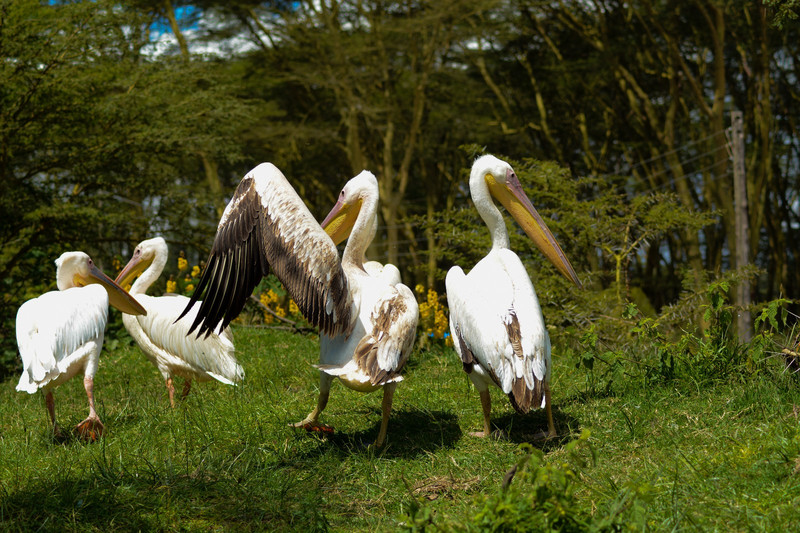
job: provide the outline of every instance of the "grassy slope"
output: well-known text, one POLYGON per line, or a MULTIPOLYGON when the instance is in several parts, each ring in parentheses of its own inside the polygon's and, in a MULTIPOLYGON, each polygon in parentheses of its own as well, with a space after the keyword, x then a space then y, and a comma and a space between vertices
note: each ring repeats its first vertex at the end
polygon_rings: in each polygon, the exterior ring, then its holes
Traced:
MULTIPOLYGON (((122 346, 103 352, 96 386, 99 412, 109 432, 99 443, 87 445, 74 441, 59 446, 50 440, 43 397, 14 392, 15 379, 0 384, 0 528, 7 530, 232 530, 273 529, 396 530, 414 500, 427 507, 443 522, 453 524, 482 506, 482 494, 496 493, 506 471, 524 454, 518 443, 529 440, 545 451, 548 463, 565 459, 564 443, 589 428, 598 463, 581 470, 576 488, 579 505, 588 513, 608 505, 623 486, 647 487, 646 524, 652 529, 785 530, 788 524, 800 524, 800 438, 793 406, 800 403, 796 382, 789 377, 755 378, 743 384, 697 389, 631 386, 617 396, 587 397, 581 393, 583 380, 570 362, 556 358, 553 383, 556 423, 563 440, 544 444, 532 437, 546 425, 542 412, 517 417, 499 391, 493 391, 495 423, 511 432, 509 440, 475 439, 466 434, 480 427, 479 402, 450 349, 415 353, 404 383, 397 390, 386 449, 376 452, 365 445, 376 437, 380 419, 380 395, 355 393, 336 383, 322 420, 337 427, 335 436, 325 439, 286 427, 308 414, 316 399, 317 338, 267 330, 238 328, 235 333, 239 357, 247 373, 247 383, 236 389, 215 383, 198 384, 184 403, 170 411, 161 377, 136 347, 122 346)), ((57 413, 62 426, 71 427, 86 416, 87 407, 79 379, 56 391, 57 413)))

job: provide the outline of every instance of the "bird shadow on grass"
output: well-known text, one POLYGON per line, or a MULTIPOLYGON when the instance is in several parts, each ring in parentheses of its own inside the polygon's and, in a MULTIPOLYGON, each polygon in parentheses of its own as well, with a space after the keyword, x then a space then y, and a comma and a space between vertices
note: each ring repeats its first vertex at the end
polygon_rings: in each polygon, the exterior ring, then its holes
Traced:
POLYGON ((533 410, 524 416, 512 411, 492 419, 492 425, 502 432, 503 438, 516 443, 528 443, 544 452, 552 451, 561 447, 574 439, 580 428, 578 420, 572 416, 554 407, 552 411, 556 432, 556 436, 552 438, 547 438, 547 417, 544 409, 533 410))
POLYGON ((313 531, 319 520, 318 508, 324 496, 316 485, 289 479, 284 472, 264 470, 255 482, 249 484, 244 490, 251 492, 258 483, 258 497, 244 498, 240 481, 214 471, 166 476, 162 473, 135 469, 129 472, 116 471, 107 476, 100 472, 91 476, 69 477, 13 493, 0 500, 0 514, 3 531, 55 531, 74 530, 97 531, 152 531, 173 530, 248 531, 269 525, 265 529, 313 531))
POLYGON ((377 437, 380 427, 380 411, 376 410, 378 419, 371 428, 350 433, 338 431, 320 438, 321 445, 307 453, 307 457, 328 453, 334 451, 342 456, 365 453, 374 453, 383 457, 411 459, 444 448, 451 448, 463 437, 456 414, 441 411, 402 410, 391 413, 387 432, 387 441, 381 449, 375 449, 372 445, 377 437))

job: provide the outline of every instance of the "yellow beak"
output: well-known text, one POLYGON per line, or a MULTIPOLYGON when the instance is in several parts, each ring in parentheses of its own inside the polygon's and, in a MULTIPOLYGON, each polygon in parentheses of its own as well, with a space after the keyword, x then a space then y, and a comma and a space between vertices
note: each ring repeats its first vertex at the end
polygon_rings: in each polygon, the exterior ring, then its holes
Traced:
POLYGON ((143 260, 140 256, 134 255, 120 272, 115 280, 117 284, 123 287, 132 284, 137 276, 152 264, 152 259, 148 260, 143 260))
POLYGON ((499 201, 521 226, 525 232, 544 255, 564 276, 578 286, 582 286, 569 261, 556 240, 528 198, 515 174, 509 171, 504 184, 499 183, 492 174, 487 174, 485 179, 492 196, 499 201))
POLYGON ((79 285, 86 285, 94 283, 102 285, 108 293, 110 305, 125 313, 133 315, 147 315, 146 311, 139 303, 136 299, 94 265, 92 264, 88 277, 75 281, 80 281, 79 285))
POLYGON ((336 245, 342 242, 349 237, 361 207, 361 200, 352 204, 347 204, 339 200, 326 217, 321 224, 321 226, 331 238, 336 245))

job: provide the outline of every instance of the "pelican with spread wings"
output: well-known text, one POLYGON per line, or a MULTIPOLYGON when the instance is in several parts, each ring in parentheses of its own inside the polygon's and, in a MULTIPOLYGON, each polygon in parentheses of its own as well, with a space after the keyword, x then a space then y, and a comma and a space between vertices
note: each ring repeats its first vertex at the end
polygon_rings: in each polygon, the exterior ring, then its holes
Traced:
POLYGON ((320 226, 283 175, 272 163, 258 165, 243 178, 222 216, 205 269, 185 313, 203 296, 192 329, 203 335, 229 324, 241 311, 245 302, 261 279, 271 271, 279 278, 308 321, 320 329, 320 389, 316 408, 303 420, 293 425, 312 430, 329 430, 318 419, 327 404, 331 383, 335 377, 351 389, 368 393, 383 387, 382 420, 375 444, 378 448, 384 444, 393 395, 413 346, 418 318, 418 307, 411 289, 382 275, 372 276, 364 267, 365 250, 374 235, 378 204, 378 183, 372 172, 364 171, 347 182, 334 207, 320 226), (349 238, 341 259, 334 242, 343 240, 349 238))

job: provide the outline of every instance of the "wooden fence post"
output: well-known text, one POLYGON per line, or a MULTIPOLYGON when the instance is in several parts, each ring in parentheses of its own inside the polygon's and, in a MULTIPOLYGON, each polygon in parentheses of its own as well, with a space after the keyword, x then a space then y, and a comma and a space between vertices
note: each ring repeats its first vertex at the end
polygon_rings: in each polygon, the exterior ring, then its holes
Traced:
MULTIPOLYGON (((736 243, 735 268, 740 269, 749 264, 749 242, 747 196, 745 173, 745 153, 743 115, 742 111, 732 111, 731 118, 734 194, 735 223, 736 243)), ((748 308, 751 302, 750 285, 749 280, 741 280, 737 285, 735 303, 737 307, 737 330, 740 342, 746 343, 752 339, 752 318, 748 308)))

